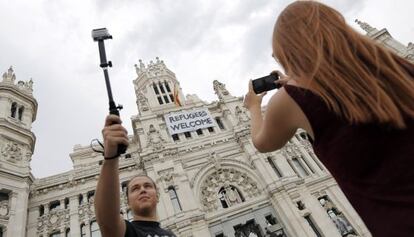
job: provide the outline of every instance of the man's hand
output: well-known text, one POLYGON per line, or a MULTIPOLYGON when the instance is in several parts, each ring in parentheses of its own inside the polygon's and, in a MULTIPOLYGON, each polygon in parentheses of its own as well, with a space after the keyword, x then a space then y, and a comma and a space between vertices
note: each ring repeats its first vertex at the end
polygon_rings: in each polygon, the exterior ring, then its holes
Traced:
POLYGON ((109 115, 106 117, 104 129, 103 128, 102 133, 104 141, 104 157, 106 158, 110 158, 116 156, 118 151, 118 146, 119 144, 123 144, 128 147, 128 138, 127 134, 128 134, 127 130, 122 126, 122 122, 118 116, 114 115, 109 115))

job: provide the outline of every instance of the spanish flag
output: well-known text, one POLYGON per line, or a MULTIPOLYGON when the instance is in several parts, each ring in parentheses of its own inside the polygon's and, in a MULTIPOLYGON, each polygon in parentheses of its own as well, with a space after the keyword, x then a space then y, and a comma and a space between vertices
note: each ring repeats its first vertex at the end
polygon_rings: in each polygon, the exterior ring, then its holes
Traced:
POLYGON ((173 96, 174 98, 174 102, 176 105, 181 107, 182 106, 179 96, 179 90, 177 84, 174 84, 174 92, 173 96))

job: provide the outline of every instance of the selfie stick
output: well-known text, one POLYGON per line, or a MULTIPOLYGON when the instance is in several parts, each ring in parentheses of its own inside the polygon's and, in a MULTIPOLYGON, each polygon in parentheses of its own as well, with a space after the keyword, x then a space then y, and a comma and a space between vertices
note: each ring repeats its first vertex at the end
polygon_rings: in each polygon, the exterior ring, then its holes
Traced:
MULTIPOLYGON (((100 66, 103 70, 105 79, 106 86, 109 102, 109 114, 120 116, 119 110, 123 109, 122 105, 120 105, 116 106, 114 101, 113 99, 111 87, 108 72, 108 67, 112 67, 112 63, 111 61, 107 62, 106 54, 105 49, 104 40, 108 39, 112 39, 112 36, 107 32, 109 31, 105 28, 98 28, 100 29, 96 29, 92 30, 92 36, 93 40, 98 42, 99 51, 100 57, 100 66)), ((126 152, 126 146, 122 144, 118 144, 118 155, 123 154, 126 152)))

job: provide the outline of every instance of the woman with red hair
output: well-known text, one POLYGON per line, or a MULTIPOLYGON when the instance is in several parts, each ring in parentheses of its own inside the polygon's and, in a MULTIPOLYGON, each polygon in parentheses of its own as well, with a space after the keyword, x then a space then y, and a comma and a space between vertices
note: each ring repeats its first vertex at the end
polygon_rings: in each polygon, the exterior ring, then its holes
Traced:
POLYGON ((414 65, 348 26, 340 13, 329 6, 313 1, 298 1, 291 4, 280 14, 275 25, 272 43, 273 55, 285 70, 287 77, 281 74, 283 86, 270 100, 263 118, 261 111, 261 102, 264 94, 257 95, 253 92, 251 83, 244 103, 251 113, 251 134, 254 145, 261 152, 269 152, 282 148, 295 133, 298 128, 305 129, 312 139, 314 151, 333 176, 374 237, 381 236, 387 237, 414 236, 414 65))

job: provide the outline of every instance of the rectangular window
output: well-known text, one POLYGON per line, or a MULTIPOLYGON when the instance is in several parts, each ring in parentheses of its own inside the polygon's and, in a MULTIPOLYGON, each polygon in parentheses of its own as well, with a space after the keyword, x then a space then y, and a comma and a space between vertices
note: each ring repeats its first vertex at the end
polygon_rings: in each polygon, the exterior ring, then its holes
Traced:
POLYGON ((163 93, 164 95, 165 91, 162 84, 160 82, 159 85, 161 92, 162 93, 163 93))
POLYGON ((163 82, 165 83, 165 86, 168 92, 171 92, 170 88, 167 82, 163 82))
POLYGON ((157 98, 160 105, 164 104, 163 103, 162 99, 159 95, 157 98))
POLYGON ((163 96, 165 103, 169 103, 170 102, 168 96, 166 95, 163 96))
POLYGON ((197 135, 203 135, 203 133, 202 129, 197 129, 196 131, 197 135))
POLYGON ((301 158, 304 162, 310 171, 314 174, 315 172, 305 158, 301 157, 301 158))
POLYGON ((267 158, 270 165, 276 174, 279 178, 283 177, 282 173, 281 172, 276 165, 274 161, 271 157, 269 157, 267 158))
POLYGON ((173 134, 172 137, 174 141, 179 141, 180 140, 178 134, 173 134))
POLYGON ((96 221, 92 221, 90 226, 91 230, 90 231, 91 237, 101 237, 101 233, 100 232, 99 227, 96 221))
POLYGON ((179 212, 182 211, 182 208, 179 201, 176 191, 174 187, 169 187, 168 190, 172 204, 174 208, 175 212, 179 212))
POLYGON ((186 138, 191 138, 191 133, 189 132, 184 132, 186 138))
POLYGON ((310 226, 316 235, 318 237, 322 237, 322 236, 317 227, 312 220, 313 219, 309 216, 311 215, 308 215, 303 218, 305 218, 307 222, 310 226))
POLYGON ((174 96, 171 94, 169 94, 170 99, 173 103, 174 101, 174 96))
POLYGON ((214 128, 212 127, 208 127, 208 131, 211 133, 214 133, 214 128))
POLYGON ((293 161, 294 166, 300 177, 305 177, 309 175, 309 174, 306 170, 302 165, 300 161, 296 158, 292 158, 292 163, 293 161))
POLYGON ((218 117, 215 118, 215 119, 217 123, 217 124, 221 130, 224 130, 225 128, 220 118, 218 117))
POLYGON ((158 89, 156 85, 154 83, 153 87, 154 91, 156 94, 157 95, 159 95, 160 94, 158 89))

